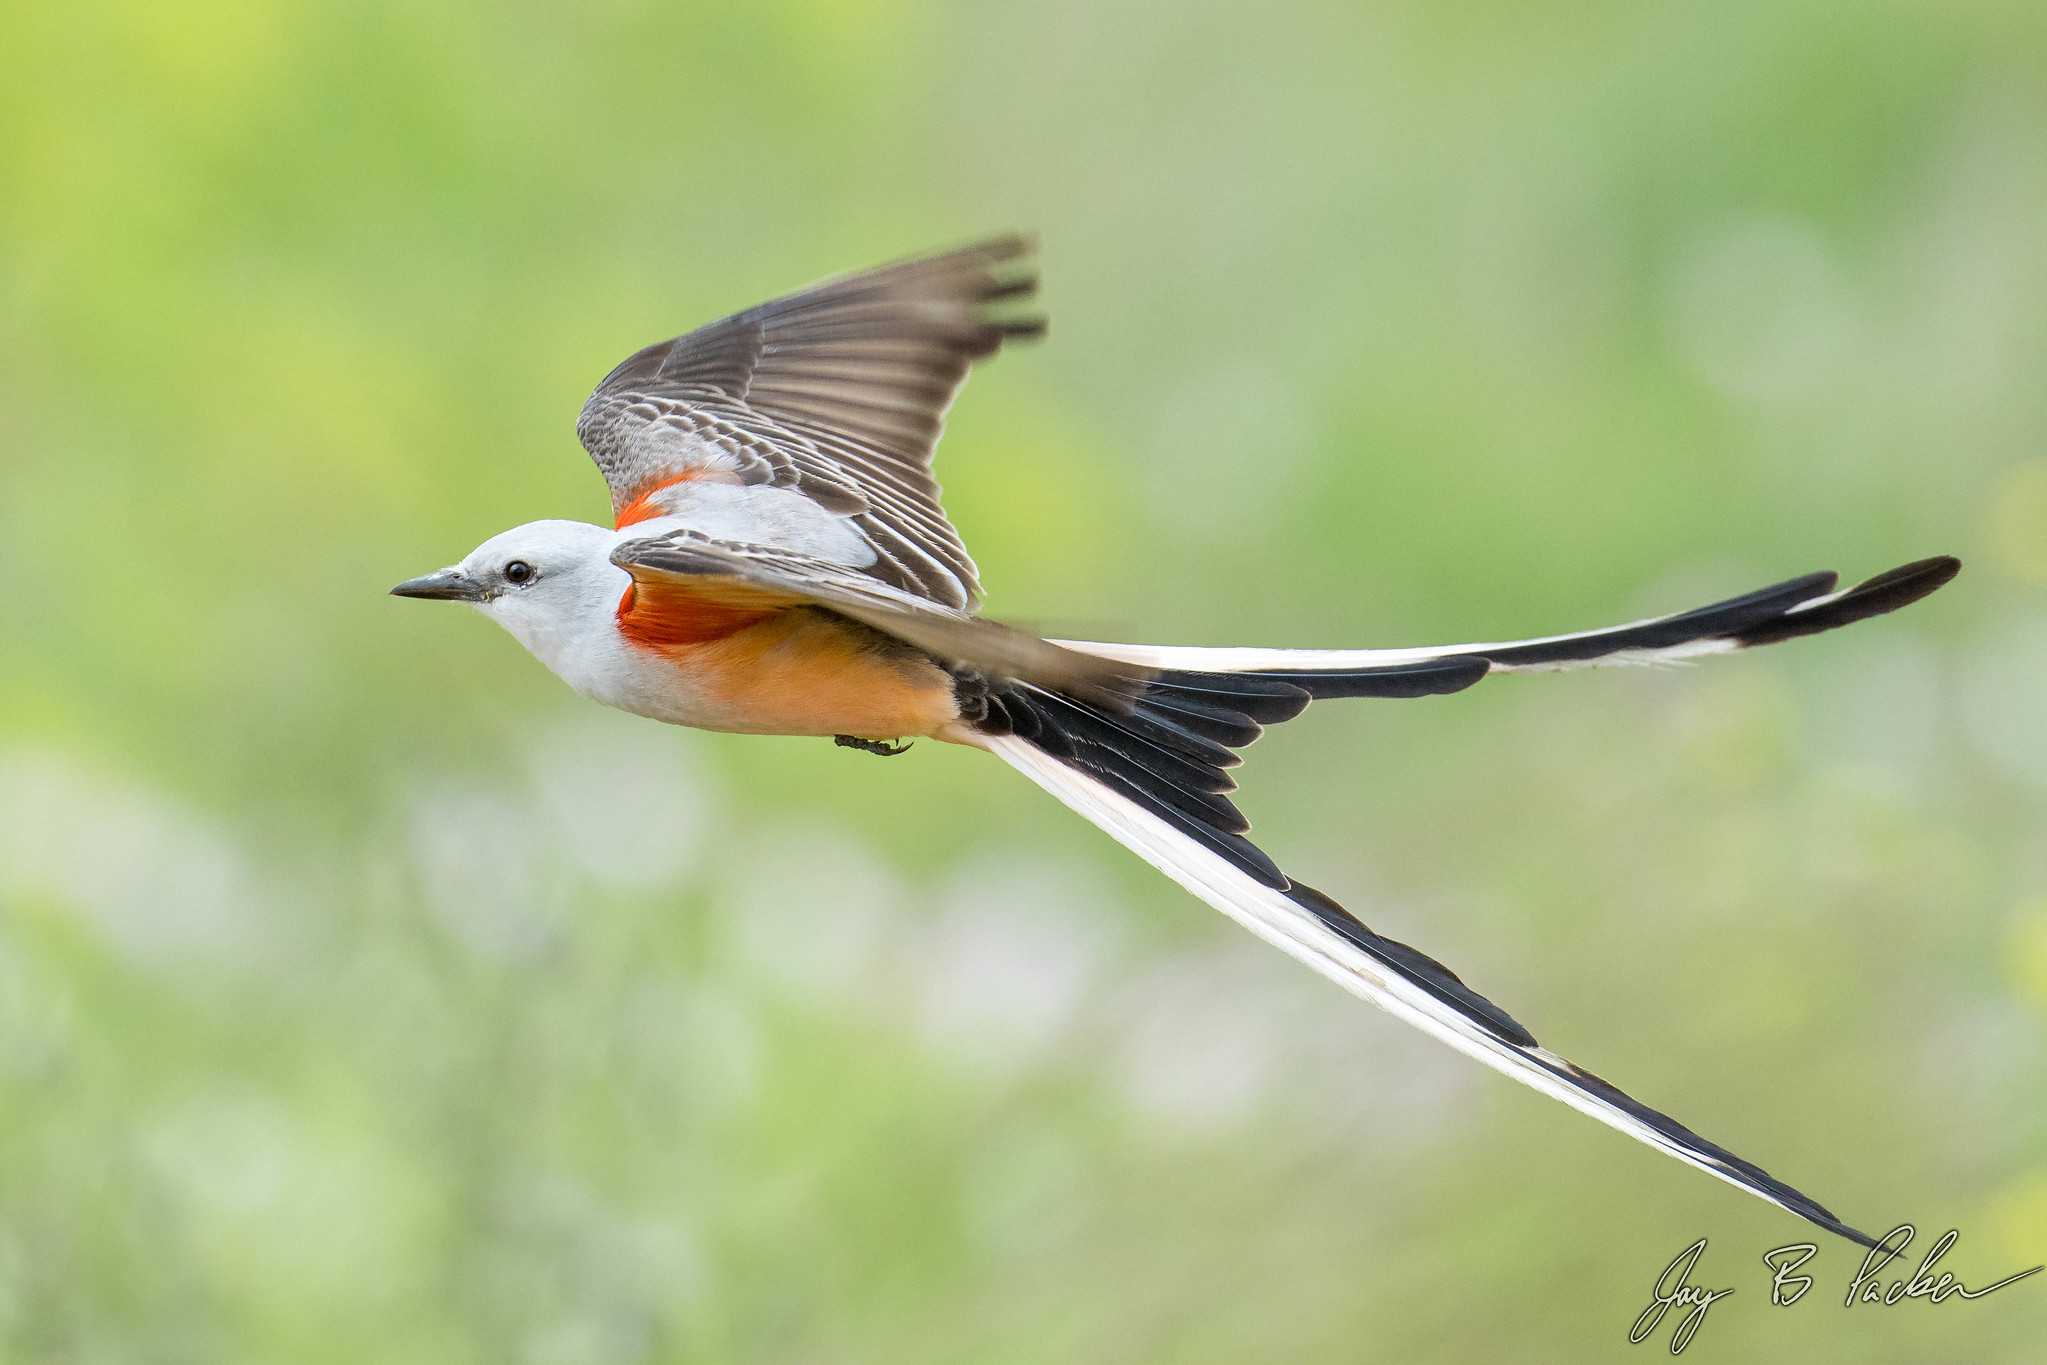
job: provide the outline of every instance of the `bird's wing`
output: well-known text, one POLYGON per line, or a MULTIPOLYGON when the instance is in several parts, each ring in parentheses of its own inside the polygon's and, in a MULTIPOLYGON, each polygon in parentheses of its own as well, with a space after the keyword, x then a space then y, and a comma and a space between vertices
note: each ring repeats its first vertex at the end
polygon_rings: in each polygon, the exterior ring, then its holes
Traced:
POLYGON ((620 526, 661 514, 660 492, 692 478, 793 489, 853 523, 875 551, 876 562, 863 571, 877 581, 946 606, 965 609, 980 596, 976 568, 942 509, 930 463, 946 412, 973 362, 996 351, 1005 340, 1042 333, 1042 318, 1001 315, 995 305, 1029 297, 1037 287, 1026 238, 1009 236, 828 281, 640 350, 613 370, 589 397, 577 422, 578 436, 606 478, 620 526))
POLYGON ((823 608, 928 653, 944 663, 998 677, 1024 680, 1120 709, 1151 670, 1077 652, 876 579, 860 569, 780 549, 716 539, 686 528, 643 539, 623 541, 610 557, 634 578, 636 595, 647 594, 649 609, 681 616, 722 613, 756 613, 803 606, 823 608))

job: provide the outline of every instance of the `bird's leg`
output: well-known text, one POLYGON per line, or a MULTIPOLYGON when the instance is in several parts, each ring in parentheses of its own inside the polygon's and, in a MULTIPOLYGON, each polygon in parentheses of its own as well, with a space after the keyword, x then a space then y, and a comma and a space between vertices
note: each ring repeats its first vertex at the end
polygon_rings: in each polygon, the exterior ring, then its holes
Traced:
POLYGON ((841 734, 833 736, 836 746, 862 750, 879 756, 890 757, 899 755, 912 747, 909 742, 893 743, 841 734))

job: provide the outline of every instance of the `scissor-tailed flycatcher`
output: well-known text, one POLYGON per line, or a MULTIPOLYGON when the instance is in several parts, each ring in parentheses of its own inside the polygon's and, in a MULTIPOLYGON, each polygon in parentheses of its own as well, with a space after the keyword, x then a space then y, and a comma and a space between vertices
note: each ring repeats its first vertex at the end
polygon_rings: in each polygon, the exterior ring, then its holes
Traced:
POLYGON ((1252 933, 1405 1021, 1587 1115, 1850 1239, 1875 1244, 1804 1194, 1539 1045, 1524 1026, 1427 955, 1374 932, 1329 897, 1291 878, 1245 836, 1249 825, 1229 798, 1238 751, 1318 698, 1427 696, 1458 691, 1493 673, 1699 657, 1810 635, 1901 608, 1946 583, 1960 567, 1952 557, 1919 560, 1839 592, 1832 573, 1815 573, 1693 611, 1607 629, 1512 642, 1382 650, 1205 648, 1046 640, 976 616, 977 570, 941 507, 930 465, 944 415, 974 361, 1043 330, 1043 320, 1004 311, 1036 290, 1026 241, 1012 237, 827 282, 636 352, 608 375, 583 407, 577 433, 610 485, 616 526, 542 520, 496 535, 455 566, 399 585, 394 594, 474 603, 580 694, 658 720, 720 731, 821 736, 884 754, 898 737, 924 736, 988 750, 1252 933))

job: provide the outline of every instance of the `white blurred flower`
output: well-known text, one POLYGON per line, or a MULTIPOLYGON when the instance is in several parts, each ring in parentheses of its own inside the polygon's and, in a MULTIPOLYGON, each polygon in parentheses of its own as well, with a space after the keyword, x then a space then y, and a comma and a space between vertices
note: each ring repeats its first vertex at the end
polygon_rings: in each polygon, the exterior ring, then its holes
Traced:
POLYGON ((170 967, 197 961, 241 967, 263 962, 277 945, 278 923, 258 889, 256 875, 245 852, 219 824, 164 794, 118 776, 94 772, 57 753, 18 749, 0 756, 0 893, 49 895, 81 911, 118 951, 141 966, 170 967))
POLYGON ((563 1171, 527 1171, 506 1182, 498 1229, 490 1251, 489 1280, 501 1314, 531 1323, 522 1335, 522 1358, 538 1365, 632 1362, 648 1355, 654 1322, 677 1304, 701 1300, 708 1272, 697 1234, 688 1222, 672 1214, 661 1218, 629 1215, 601 1197, 576 1176, 563 1171))
POLYGON ((716 919, 732 950, 745 967, 793 995, 808 998, 844 996, 871 972, 880 945, 911 894, 899 877, 864 845, 829 824, 786 825, 741 847, 723 860, 732 871, 718 897, 716 919))
POLYGON ((205 1094, 154 1115, 141 1129, 141 1147, 147 1165, 194 1209, 211 1219, 237 1219, 272 1208, 295 1181, 299 1164, 287 1115, 273 1102, 250 1094, 232 1092, 205 1094))
POLYGON ((1118 1090, 1135 1109, 1174 1128, 1212 1129, 1239 1122, 1255 1110, 1289 1059, 1286 1032, 1294 1007, 1259 953, 1234 945, 1175 955, 1149 968, 1119 989, 1116 1027, 1120 1039, 1108 1057, 1118 1090))
POLYGON ((446 781, 419 789, 412 798, 406 818, 406 834, 428 908, 458 940, 480 956, 502 961, 527 960, 542 953, 560 934, 559 909, 542 883, 551 873, 554 847, 542 816, 520 791, 494 791, 469 783, 446 781))
POLYGON ((408 842, 429 908, 463 943, 481 955, 509 962, 543 953, 561 934, 566 897, 581 883, 621 892, 650 892, 677 881, 693 863, 716 799, 709 777, 686 758, 686 746, 659 732, 647 739, 601 719, 560 727, 540 737, 526 752, 527 780, 488 786, 470 779, 448 778, 417 789, 405 814, 408 842))
POLYGON ((369 1132, 309 1122, 278 1099, 250 1088, 221 1085, 137 1117, 134 1131, 143 1169, 155 1176, 201 1253, 240 1268, 238 1273, 275 1277, 278 1282, 318 1283, 345 1301, 372 1311, 408 1291, 402 1275, 407 1251, 435 1234, 429 1211, 438 1194, 402 1156, 369 1132))
POLYGON ((647 1357, 650 1349, 650 1330, 643 1316, 602 1312, 589 1309, 573 1309, 563 1315, 545 1321, 524 1335, 520 1357, 526 1365, 630 1365, 647 1357))
POLYGON ((649 727, 631 718, 600 717, 554 728, 532 745, 525 757, 550 840, 578 870, 599 886, 624 891, 649 891, 672 883, 691 867, 717 800, 714 778, 694 759, 691 744, 676 732, 649 727))
POLYGON ((1073 1017, 1118 946, 1124 910, 1119 900, 1088 866, 1006 851, 970 858, 959 867, 938 900, 942 910, 908 951, 917 1025, 931 1046, 982 1066, 1005 1068, 1027 1064, 1073 1017))
POLYGON ((1331 996, 1294 1021, 1307 1057, 1288 1074, 1284 1092, 1287 1102, 1305 1101, 1329 1137, 1382 1154, 1395 1145, 1417 1148, 1442 1144, 1446 1133, 1469 1131, 1460 1116, 1470 1108, 1476 1088, 1489 1086, 1493 1079, 1470 1061, 1350 995, 1327 992, 1331 996))

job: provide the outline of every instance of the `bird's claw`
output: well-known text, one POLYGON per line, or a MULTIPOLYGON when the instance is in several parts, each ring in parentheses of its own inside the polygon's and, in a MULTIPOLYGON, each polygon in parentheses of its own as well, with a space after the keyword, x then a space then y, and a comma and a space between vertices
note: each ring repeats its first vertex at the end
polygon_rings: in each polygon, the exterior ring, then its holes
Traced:
POLYGON ((862 750, 879 756, 890 757, 900 755, 913 746, 908 742, 893 743, 841 734, 834 736, 834 741, 837 746, 862 750))

